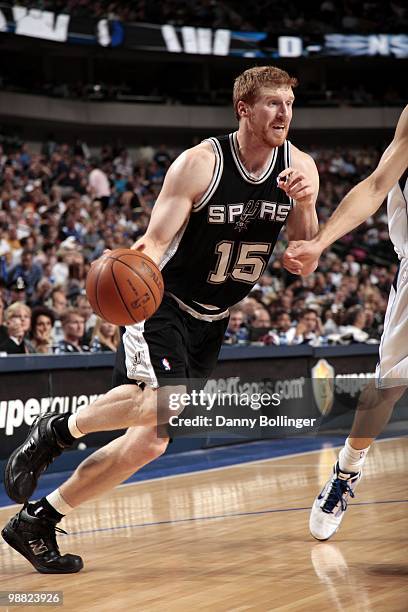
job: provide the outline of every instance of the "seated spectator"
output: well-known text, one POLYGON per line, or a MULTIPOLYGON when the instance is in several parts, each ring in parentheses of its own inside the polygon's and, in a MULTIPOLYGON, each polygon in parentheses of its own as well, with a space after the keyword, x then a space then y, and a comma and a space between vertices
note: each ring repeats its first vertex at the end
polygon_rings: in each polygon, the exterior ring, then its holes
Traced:
POLYGON ((338 334, 338 326, 336 320, 336 316, 328 306, 324 311, 322 316, 323 322, 323 328, 322 332, 323 336, 328 336, 332 334, 338 334))
POLYGON ((4 255, 0 255, 0 282, 5 284, 7 280, 7 263, 6 256, 4 255))
POLYGON ((236 306, 230 309, 230 316, 227 329, 225 333, 224 340, 224 344, 233 344, 245 342, 248 340, 248 330, 244 324, 245 319, 245 315, 243 310, 238 306, 236 306))
POLYGON ((374 274, 377 279, 377 286, 380 291, 385 295, 389 295, 393 279, 390 275, 385 267, 380 267, 378 271, 374 274))
POLYGON ((10 224, 8 227, 8 239, 7 239, 10 249, 9 253, 11 257, 11 265, 16 265, 21 257, 22 247, 21 241, 17 230, 17 226, 14 224, 10 224))
POLYGON ((345 276, 342 282, 342 286, 344 287, 347 294, 348 294, 344 302, 344 306, 346 309, 356 305, 360 304, 360 298, 358 293, 359 287, 359 280, 357 277, 345 276))
POLYGON ((350 339, 351 342, 360 343, 366 342, 369 338, 368 333, 363 331, 366 323, 366 316, 363 305, 356 305, 349 308, 346 312, 344 318, 343 325, 340 326, 339 331, 343 340, 350 339))
POLYGON ((365 307, 365 323, 363 331, 367 333, 370 339, 380 340, 383 326, 381 324, 381 329, 379 329, 379 323, 378 318, 381 322, 382 317, 377 315, 373 308, 366 304, 365 307))
POLYGON ((29 250, 24 250, 21 257, 21 263, 16 265, 10 272, 8 278, 8 282, 12 284, 14 282, 19 278, 23 279, 26 286, 26 291, 28 300, 32 295, 36 287, 42 276, 42 266, 33 262, 33 251, 29 250))
POLYGON ((256 308, 253 315, 250 319, 249 338, 251 342, 263 342, 266 336, 268 336, 270 330, 272 326, 271 320, 271 316, 266 308, 261 306, 256 308))
POLYGON ((343 264, 343 269, 345 273, 350 275, 352 276, 356 276, 360 273, 361 266, 355 259, 354 255, 350 253, 348 253, 345 257, 343 264))
POLYGON ((169 166, 171 162, 171 157, 169 153, 165 144, 161 144, 155 154, 153 159, 158 165, 167 169, 169 166))
POLYGON ((52 334, 55 317, 53 311, 45 306, 38 306, 32 310, 31 335, 30 339, 32 347, 36 353, 41 353, 48 354, 53 353, 52 338, 52 334))
POLYGON ((11 249, 7 237, 8 236, 7 231, 8 227, 6 223, 0 223, 0 278, 5 278, 4 272, 2 272, 3 266, 6 267, 9 263, 11 259, 11 249))
POLYGON ((26 303, 27 299, 26 290, 26 285, 24 279, 21 277, 17 277, 15 281, 8 285, 9 290, 9 294, 8 303, 10 304, 15 302, 19 302, 26 303))
POLYGON ((4 312, 5 306, 4 301, 2 297, 0 297, 0 344, 5 340, 8 338, 7 329, 5 325, 4 324, 4 312))
POLYGON ((113 164, 115 172, 123 175, 127 178, 133 174, 133 162, 131 158, 127 149, 123 148, 118 156, 113 160, 113 164))
POLYGON ((85 331, 83 339, 83 344, 90 345, 92 334, 97 318, 93 311, 88 299, 85 294, 78 294, 75 304, 81 315, 84 319, 85 325, 85 331))
POLYGON ((277 314, 276 319, 276 326, 273 330, 273 336, 274 344, 285 345, 290 345, 294 343, 294 339, 296 334, 296 329, 292 321, 289 313, 285 311, 282 311, 277 314))
POLYGON ((95 325, 92 329, 90 350, 93 352, 100 352, 111 351, 116 352, 120 341, 119 327, 102 319, 97 316, 95 325))
POLYGON ((69 274, 69 269, 68 265, 65 260, 65 254, 64 250, 60 249, 57 254, 57 262, 52 266, 51 273, 53 278, 56 285, 62 285, 68 280, 69 274))
POLYGON ((61 322, 61 318, 63 314, 66 310, 68 305, 68 301, 66 296, 64 292, 61 287, 55 287, 51 293, 51 297, 47 304, 53 311, 55 318, 53 329, 53 344, 56 345, 63 339, 64 335, 61 322))
POLYGON ((329 280, 330 284, 337 288, 340 286, 343 277, 342 270, 342 266, 341 261, 337 259, 337 260, 333 261, 329 274, 329 280))
POLYGON ((294 339, 294 344, 311 344, 318 345, 323 332, 322 324, 315 310, 311 309, 306 309, 303 313, 297 326, 294 339))
POLYGON ((31 301, 31 305, 34 309, 34 307, 44 305, 50 296, 52 289, 52 285, 49 279, 43 276, 39 282, 33 295, 31 301))
POLYGON ((51 307, 57 317, 60 317, 65 311, 68 305, 68 301, 66 296, 64 292, 61 287, 55 287, 51 293, 51 307))
POLYGON ((7 338, 0 343, 0 352, 5 352, 8 354, 25 354, 33 352, 33 350, 30 344, 26 339, 26 335, 30 327, 31 317, 31 310, 27 305, 21 302, 15 302, 8 307, 5 312, 5 324, 7 331, 7 338))
POLYGON ((270 329, 271 327, 271 319, 270 315, 268 311, 265 307, 261 306, 256 308, 253 315, 251 319, 251 327, 255 328, 259 328, 270 329))
POLYGON ((263 305, 255 294, 251 292, 248 296, 247 296, 240 302, 240 306, 244 313, 245 317, 253 317, 254 313, 256 309, 263 306, 263 305))
POLYGON ((76 308, 68 308, 61 317, 61 321, 64 337, 56 346, 54 350, 55 354, 76 353, 89 352, 89 346, 82 344, 82 340, 84 333, 85 323, 84 318, 76 308))

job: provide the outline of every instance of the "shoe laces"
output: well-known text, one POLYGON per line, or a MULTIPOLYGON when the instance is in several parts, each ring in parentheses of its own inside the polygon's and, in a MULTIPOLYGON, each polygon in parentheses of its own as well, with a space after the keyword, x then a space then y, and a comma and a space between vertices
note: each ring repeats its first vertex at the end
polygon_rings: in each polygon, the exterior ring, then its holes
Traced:
POLYGON ((55 548, 58 552, 59 555, 60 553, 60 552, 58 544, 56 539, 56 535, 57 533, 61 533, 67 535, 67 532, 61 528, 55 525, 53 525, 53 530, 51 534, 50 535, 51 540, 55 548))
POLYGON ((68 533, 63 529, 57 526, 54 527, 55 531, 56 532, 61 533, 65 535, 68 535, 68 533))
POLYGON ((51 543, 54 550, 54 552, 58 553, 60 556, 60 552, 56 537, 57 533, 61 533, 67 535, 68 535, 66 531, 63 529, 57 526, 54 522, 49 520, 45 518, 46 519, 42 519, 47 522, 50 526, 50 530, 47 534, 47 538, 51 543))
MULTIPOLYGON (((58 545, 56 539, 56 533, 60 533, 65 535, 69 534, 63 529, 56 524, 55 521, 45 516, 40 516, 39 519, 49 527, 51 527, 51 533, 47 533, 47 536, 49 536, 56 547, 59 551, 58 545)), ((26 502, 17 517, 18 524, 20 523, 22 511, 27 509, 29 502, 26 502)))
POLYGON ((354 493, 348 481, 339 478, 335 478, 332 482, 330 490, 327 498, 325 502, 322 507, 322 510, 327 513, 333 513, 334 508, 340 503, 341 510, 344 511, 347 509, 347 495, 350 495, 351 499, 355 497, 354 493))

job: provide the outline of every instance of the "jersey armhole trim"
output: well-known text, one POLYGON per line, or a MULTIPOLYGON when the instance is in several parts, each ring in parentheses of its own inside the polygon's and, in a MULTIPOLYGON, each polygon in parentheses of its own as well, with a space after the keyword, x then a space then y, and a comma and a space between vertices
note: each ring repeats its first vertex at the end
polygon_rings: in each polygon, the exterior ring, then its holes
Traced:
POLYGON ((216 138, 208 138, 202 142, 210 142, 213 148, 216 160, 215 166, 212 178, 210 183, 207 189, 201 198, 193 205, 192 210, 193 213, 197 212, 202 209, 211 198, 215 192, 219 184, 222 175, 223 169, 223 155, 222 150, 220 144, 216 138))

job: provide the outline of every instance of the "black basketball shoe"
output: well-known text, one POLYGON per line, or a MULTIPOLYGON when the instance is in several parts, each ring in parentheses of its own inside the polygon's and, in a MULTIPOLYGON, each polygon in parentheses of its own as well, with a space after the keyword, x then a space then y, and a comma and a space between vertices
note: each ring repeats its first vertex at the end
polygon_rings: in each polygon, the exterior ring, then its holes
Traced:
POLYGON ((53 422, 57 419, 62 418, 60 414, 48 413, 38 417, 34 422, 24 443, 14 450, 5 467, 4 484, 8 496, 17 503, 24 503, 30 498, 36 487, 40 475, 64 449, 70 446, 59 437, 53 427, 53 422))
POLYGON ((13 517, 2 530, 1 535, 6 542, 29 561, 38 572, 50 574, 57 573, 65 574, 79 572, 83 567, 83 562, 80 556, 69 554, 61 555, 56 540, 56 532, 67 533, 55 525, 57 521, 42 517, 31 516, 25 507, 20 512, 13 517))

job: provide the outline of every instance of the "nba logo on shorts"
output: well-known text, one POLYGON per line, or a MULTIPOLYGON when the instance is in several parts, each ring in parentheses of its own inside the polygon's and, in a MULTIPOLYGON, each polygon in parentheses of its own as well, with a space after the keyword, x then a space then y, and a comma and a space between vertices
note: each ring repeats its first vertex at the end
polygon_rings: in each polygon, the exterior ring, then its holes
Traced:
POLYGON ((171 368, 169 361, 165 358, 164 357, 161 361, 162 365, 163 365, 164 369, 168 371, 172 369, 171 368))

